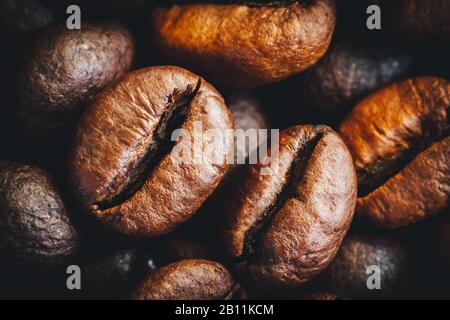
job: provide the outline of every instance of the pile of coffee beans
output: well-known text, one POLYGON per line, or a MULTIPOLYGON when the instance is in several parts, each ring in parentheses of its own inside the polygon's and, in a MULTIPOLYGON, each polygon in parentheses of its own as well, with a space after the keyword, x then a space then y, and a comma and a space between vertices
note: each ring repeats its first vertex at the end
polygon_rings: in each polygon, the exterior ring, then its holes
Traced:
POLYGON ((0 62, 0 298, 183 300, 226 299, 300 299, 323 300, 362 299, 450 298, 450 123, 450 25, 448 0, 130 0, 98 1, 0 0, 0 39, 3 44, 0 62))

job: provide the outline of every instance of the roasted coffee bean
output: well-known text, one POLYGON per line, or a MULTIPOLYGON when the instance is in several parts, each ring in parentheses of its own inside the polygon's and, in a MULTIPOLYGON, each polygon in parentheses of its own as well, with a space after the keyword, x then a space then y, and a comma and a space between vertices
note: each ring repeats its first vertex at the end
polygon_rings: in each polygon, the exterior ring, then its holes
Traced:
POLYGON ((297 1, 275 2, 231 4, 190 4, 156 8, 152 14, 151 33, 152 42, 169 62, 188 66, 213 82, 235 87, 254 87, 283 79, 307 69, 319 60, 328 48, 334 29, 336 17, 334 0, 315 0, 311 1, 297 1))
POLYGON ((0 37, 13 38, 27 36, 39 30, 52 23, 54 19, 54 14, 44 5, 38 0, 2 0, 0 3, 0 37))
POLYGON ((188 259, 173 263, 163 267, 150 275, 136 290, 133 299, 144 300, 213 300, 223 299, 227 300, 235 298, 236 294, 240 296, 242 290, 234 281, 231 275, 224 266, 218 263, 206 260, 194 259, 188 259))
POLYGON ((249 93, 240 92, 238 93, 233 93, 226 96, 225 100, 233 116, 235 130, 238 131, 240 128, 245 134, 248 130, 253 131, 244 137, 248 137, 244 141, 238 141, 237 135, 235 138, 235 159, 234 164, 238 164, 240 162, 244 163, 250 154, 254 153, 257 149, 258 145, 266 140, 267 136, 264 136, 261 140, 260 138, 258 130, 263 129, 267 129, 270 127, 267 119, 264 113, 262 105, 258 98, 249 93), (254 138, 254 143, 251 145, 249 139, 254 138))
POLYGON ((412 253, 404 240, 396 236, 385 234, 374 234, 370 235, 354 234, 349 234, 344 240, 335 258, 328 268, 319 276, 318 281, 324 289, 332 290, 346 297, 353 298, 393 298, 398 294, 409 288, 411 281, 411 276, 414 264, 412 253))
POLYGON ((0 162, 0 264, 11 271, 21 273, 26 277, 33 277, 54 271, 61 267, 76 254, 79 243, 79 236, 68 215, 66 207, 58 194, 50 177, 43 170, 27 165, 21 165, 9 162, 0 162))
POLYGON ((324 58, 315 66, 291 80, 292 92, 291 96, 296 97, 297 107, 301 109, 300 113, 309 116, 314 119, 330 119, 343 118, 348 111, 361 99, 370 93, 395 81, 403 79, 412 70, 415 60, 414 54, 410 50, 390 44, 385 44, 378 41, 373 41, 349 39, 340 39, 334 42, 324 58))
POLYGON ((248 166, 236 180, 236 186, 232 186, 230 194, 226 201, 225 245, 230 256, 235 259, 237 269, 241 276, 260 287, 296 287, 314 277, 330 263, 348 229, 353 216, 356 197, 356 178, 350 153, 338 135, 327 126, 293 126, 281 132, 278 155, 279 165, 268 164, 264 165, 248 166), (262 174, 262 168, 267 169, 266 176, 262 174))
POLYGON ((450 2, 446 0, 405 0, 391 1, 383 0, 384 12, 386 13, 387 23, 386 29, 395 34, 400 39, 406 39, 412 42, 420 44, 448 44, 450 40, 450 20, 447 18, 450 11, 450 2))
POLYGON ((228 168, 225 157, 218 159, 214 155, 203 151, 213 146, 224 151, 228 154, 233 145, 232 136, 209 140, 204 137, 206 130, 213 129, 222 132, 233 127, 231 115, 219 93, 208 83, 198 76, 182 68, 166 66, 142 69, 126 75, 119 83, 104 91, 97 97, 83 118, 77 130, 71 164, 71 173, 74 189, 83 207, 101 220, 125 234, 146 237, 154 237, 168 232, 188 219, 212 193, 222 179, 228 168), (180 135, 176 141, 172 141, 173 130, 181 128, 190 136, 180 135), (189 155, 203 157, 198 161, 190 159, 189 155), (186 157, 181 159, 180 152, 186 157))
POLYGON ((28 134, 40 134, 45 135, 61 129, 68 125, 78 115, 89 100, 99 91, 117 80, 131 67, 134 51, 134 46, 131 34, 123 26, 111 24, 90 24, 84 23, 81 30, 68 30, 65 25, 46 30, 38 36, 24 58, 23 67, 19 74, 17 88, 19 103, 17 112, 25 130, 28 134))
POLYGON ((368 97, 355 107, 341 125, 340 134, 352 153, 359 183, 356 213, 380 226, 392 228, 400 227, 439 213, 448 208, 450 189, 450 168, 448 160, 450 155, 449 120, 450 92, 450 82, 442 79, 430 77, 410 79, 390 86, 379 91, 368 97))

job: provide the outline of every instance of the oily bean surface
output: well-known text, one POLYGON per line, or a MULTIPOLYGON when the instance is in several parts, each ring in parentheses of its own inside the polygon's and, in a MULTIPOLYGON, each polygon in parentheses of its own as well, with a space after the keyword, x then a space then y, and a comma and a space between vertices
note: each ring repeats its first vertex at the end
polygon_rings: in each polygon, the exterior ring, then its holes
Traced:
POLYGON ((206 260, 196 259, 188 259, 176 262, 163 267, 151 274, 138 287, 133 298, 139 300, 209 300, 228 299, 233 292, 235 284, 232 277, 225 267, 218 263, 206 260))
POLYGON ((152 14, 150 38, 165 58, 172 63, 186 65, 215 83, 223 84, 228 86, 249 88, 281 80, 306 69, 314 64, 323 56, 329 45, 333 33, 336 17, 334 0, 315 0, 305 2, 299 1, 270 3, 259 5, 233 4, 190 4, 156 8, 152 14))
POLYGON ((450 192, 450 168, 448 162, 450 148, 448 108, 450 104, 450 83, 444 79, 429 77, 420 77, 406 80, 392 85, 375 93, 362 101, 349 115, 340 126, 340 133, 353 155, 359 186, 359 197, 357 203, 357 213, 381 226, 393 228, 403 226, 420 220, 426 217, 445 211, 448 206, 448 199, 450 192))
POLYGON ((236 185, 231 187, 225 210, 224 242, 229 255, 235 261, 238 272, 247 280, 261 287, 296 287, 314 277, 330 263, 348 229, 353 216, 356 196, 356 178, 350 153, 338 135, 328 127, 302 125, 283 130, 280 135, 279 158, 279 166, 267 165, 248 166, 236 180, 236 185), (261 168, 269 170, 263 174, 261 168))
MULTIPOLYGON (((233 127, 231 115, 219 93, 208 83, 198 76, 182 68, 164 66, 141 69, 127 75, 117 84, 106 90, 96 98, 78 127, 71 159, 71 174, 74 190, 82 206, 102 221, 125 234, 144 237, 154 237, 168 232, 188 219, 212 193, 228 169, 225 157, 218 161, 206 152, 199 163, 186 163, 174 157, 172 152, 177 147, 183 147, 184 153, 194 155, 195 144, 191 141, 200 141, 203 150, 210 144, 218 141, 202 140, 203 131, 216 128, 222 132, 233 127), (189 138, 171 141, 173 130, 181 128, 190 134, 189 138), (195 129, 200 124, 201 130, 195 129)), ((227 144, 222 149, 228 152, 232 146, 231 137, 220 141, 227 144)))

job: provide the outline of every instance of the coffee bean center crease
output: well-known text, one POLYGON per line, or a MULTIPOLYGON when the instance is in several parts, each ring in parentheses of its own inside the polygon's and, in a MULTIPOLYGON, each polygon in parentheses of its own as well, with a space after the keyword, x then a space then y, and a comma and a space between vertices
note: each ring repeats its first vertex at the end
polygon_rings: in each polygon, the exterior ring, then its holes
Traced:
POLYGON ((123 187, 106 199, 95 204, 92 208, 102 211, 114 207, 130 199, 144 184, 147 178, 164 157, 170 153, 176 141, 170 141, 173 131, 182 127, 188 115, 188 111, 192 101, 199 92, 201 85, 201 80, 199 79, 196 85, 188 85, 184 91, 176 88, 168 98, 168 105, 161 117, 153 134, 152 143, 150 144, 146 153, 139 161, 128 177, 123 187))

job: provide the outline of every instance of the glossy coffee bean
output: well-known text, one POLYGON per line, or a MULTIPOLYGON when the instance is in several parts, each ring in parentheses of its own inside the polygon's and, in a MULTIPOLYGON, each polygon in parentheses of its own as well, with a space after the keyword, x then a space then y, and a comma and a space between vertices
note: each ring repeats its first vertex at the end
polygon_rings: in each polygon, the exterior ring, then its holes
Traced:
POLYGON ((224 240, 229 256, 235 260, 237 269, 242 277, 260 287, 296 287, 313 278, 331 262, 352 220, 356 197, 356 178, 350 153, 338 135, 328 127, 319 126, 299 125, 280 132, 279 166, 261 165, 248 166, 236 180, 236 185, 230 187, 231 192, 225 202, 225 210, 226 218, 224 240), (267 168, 266 176, 262 174, 261 168, 267 168))
POLYGON ((19 72, 17 87, 18 107, 17 111, 23 125, 24 130, 28 135, 39 134, 45 135, 63 129, 75 119, 89 101, 102 89, 121 78, 131 66, 134 53, 134 46, 131 34, 123 26, 111 24, 93 24, 83 23, 81 30, 69 30, 63 25, 42 32, 35 40, 23 59, 22 68, 19 72))
POLYGON ((411 275, 414 265, 411 252, 405 241, 394 235, 380 234, 369 235, 367 234, 349 234, 343 241, 336 257, 327 269, 319 277, 318 281, 324 290, 328 289, 350 298, 393 298, 398 294, 403 292, 410 286, 411 280, 411 275), (378 278, 380 282, 377 284, 378 278))
POLYGON ((341 125, 339 132, 352 153, 358 178, 358 197, 356 213, 380 226, 392 228, 400 227, 415 222, 444 211, 448 208, 450 189, 450 167, 448 161, 450 154, 449 119, 448 109, 450 104, 450 82, 439 78, 424 77, 410 79, 392 85, 373 94, 356 106, 341 125))
POLYGON ((67 210, 50 177, 42 170, 32 166, 15 164, 10 162, 0 162, 0 264, 9 270, 20 274, 25 277, 34 277, 53 272, 60 269, 76 254, 79 243, 79 236, 68 215, 67 210))
POLYGON ((384 0, 384 11, 386 15, 387 22, 386 26, 387 30, 398 38, 403 40, 405 39, 418 44, 448 44, 450 40, 450 21, 448 18, 448 12, 450 12, 450 2, 446 0, 410 0, 388 1, 384 0))
MULTIPOLYGON (((201 160, 177 158, 181 153, 175 149, 181 147, 186 156, 196 154, 195 145, 200 145, 201 149, 215 147, 219 142, 201 138, 208 129, 217 129, 220 133, 232 128, 232 117, 221 96, 211 85, 198 76, 182 68, 167 66, 145 68, 126 75, 120 82, 101 93, 89 108, 78 127, 71 159, 71 174, 74 190, 83 208, 110 226, 126 234, 144 237, 153 237, 169 232, 192 216, 218 185, 228 168, 225 157, 218 159, 207 153, 203 153, 201 160), (177 128, 183 128, 190 136, 172 141, 171 135, 177 128)), ((222 150, 229 153, 232 145, 231 137, 226 139, 222 150)))
POLYGON ((169 62, 190 67, 212 82, 235 87, 254 87, 283 79, 300 72, 313 65, 323 56, 329 45, 334 29, 336 17, 334 0, 315 0, 311 1, 261 2, 251 2, 239 4, 187 4, 156 8, 152 15, 150 36, 154 44, 169 62))
POLYGON ((224 266, 218 263, 206 260, 194 259, 189 260, 183 260, 165 266, 151 274, 136 290, 133 299, 144 300, 207 300, 232 299, 237 292, 241 291, 235 283, 231 275, 224 266))
POLYGON ((301 113, 317 119, 329 119, 342 118, 360 100, 372 92, 393 82, 401 79, 411 71, 415 60, 414 54, 410 50, 381 42, 351 39, 337 39, 333 44, 322 60, 309 70, 290 80, 292 88, 292 96, 296 97, 297 107, 301 109, 301 113))

